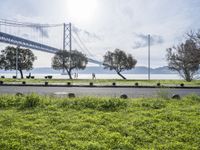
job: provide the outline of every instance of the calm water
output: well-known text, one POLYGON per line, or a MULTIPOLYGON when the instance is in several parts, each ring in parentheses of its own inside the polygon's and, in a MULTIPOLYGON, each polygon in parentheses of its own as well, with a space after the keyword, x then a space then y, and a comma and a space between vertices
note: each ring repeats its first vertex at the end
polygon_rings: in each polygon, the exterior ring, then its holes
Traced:
MULTIPOLYGON (((181 79, 179 75, 175 74, 152 74, 151 77, 151 79, 175 79, 173 80, 177 79, 181 79)), ((121 77, 116 74, 96 74, 96 79, 121 79, 121 77)), ((148 79, 148 75, 146 74, 125 74, 124 76, 128 79, 148 79)), ((54 79, 68 79, 68 75, 54 74, 49 74, 47 75, 52 75, 54 79)), ((78 79, 92 79, 92 75, 90 74, 78 74, 78 79)), ((33 74, 31 75, 36 77, 34 78, 38 78, 42 79, 48 74, 33 74)), ((13 78, 11 77, 15 75, 16 74, 1 74, 1 76, 3 75, 7 78, 13 78)), ((24 77, 28 75, 29 74, 24 74, 24 77)), ((18 77, 20 77, 19 75, 18 73, 18 77)))

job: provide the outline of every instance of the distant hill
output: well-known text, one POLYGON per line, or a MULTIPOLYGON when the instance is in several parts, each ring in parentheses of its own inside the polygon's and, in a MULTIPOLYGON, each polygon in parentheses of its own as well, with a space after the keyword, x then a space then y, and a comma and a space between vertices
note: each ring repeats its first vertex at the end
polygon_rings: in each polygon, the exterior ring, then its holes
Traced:
MULTIPOLYGON (((89 74, 93 73, 100 74, 115 74, 115 71, 112 71, 104 69, 103 66, 92 66, 88 67, 84 70, 73 71, 82 74, 89 74)), ((60 74, 62 71, 53 70, 52 68, 45 67, 43 68, 34 68, 33 70, 29 71, 24 71, 25 74, 28 74, 30 72, 34 74, 60 74)), ((139 66, 133 69, 128 71, 124 71, 123 74, 147 74, 148 72, 148 68, 143 66, 139 66)), ((155 69, 151 68, 151 74, 176 74, 176 72, 170 71, 167 66, 163 66, 165 67, 153 68, 155 69)), ((13 73, 16 71, 8 71, 0 70, 0 73, 13 73)))

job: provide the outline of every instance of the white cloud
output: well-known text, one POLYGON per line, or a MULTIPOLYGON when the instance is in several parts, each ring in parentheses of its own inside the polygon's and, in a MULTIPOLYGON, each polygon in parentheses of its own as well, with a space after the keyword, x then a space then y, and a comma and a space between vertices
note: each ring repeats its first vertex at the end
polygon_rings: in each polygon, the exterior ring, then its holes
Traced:
MULTIPOLYGON (((170 47, 182 41, 184 33, 192 29, 196 29, 200 27, 199 15, 200 7, 200 1, 198 0, 143 0, 97 0, 98 5, 94 19, 89 22, 74 21, 76 27, 78 27, 82 32, 81 37, 88 49, 94 54, 96 58, 102 60, 102 57, 107 50, 114 50, 115 48, 119 48, 133 54, 138 60, 138 65, 147 65, 147 49, 146 44, 143 39, 143 48, 133 51, 134 43, 141 42, 136 35, 156 35, 157 41, 155 41, 151 48, 152 52, 151 56, 152 62, 152 66, 158 66, 167 65, 164 58, 166 48, 170 47)), ((59 23, 73 21, 73 18, 69 16, 66 9, 67 7, 67 0, 23 0, 19 1, 11 0, 6 0, 8 1, 1 2, 0 11, 2 18, 16 19, 20 21, 47 23, 59 23)), ((61 48, 62 46, 62 28, 60 29, 53 29, 49 31, 49 39, 43 39, 43 42, 61 48)), ((45 53, 36 53, 39 57, 35 66, 45 66, 50 64, 51 58, 47 58, 45 53)), ((74 48, 78 47, 74 42, 74 48)), ((26 33, 26 37, 30 34, 26 33)))

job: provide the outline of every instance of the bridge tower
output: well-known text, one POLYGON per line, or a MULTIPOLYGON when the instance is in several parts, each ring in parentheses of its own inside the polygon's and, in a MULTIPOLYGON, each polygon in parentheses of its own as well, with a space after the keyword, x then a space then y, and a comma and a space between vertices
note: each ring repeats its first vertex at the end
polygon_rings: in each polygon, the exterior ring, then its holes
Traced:
POLYGON ((63 50, 69 50, 71 53, 72 47, 72 28, 71 23, 67 24, 64 23, 63 26, 64 26, 63 31, 63 50))

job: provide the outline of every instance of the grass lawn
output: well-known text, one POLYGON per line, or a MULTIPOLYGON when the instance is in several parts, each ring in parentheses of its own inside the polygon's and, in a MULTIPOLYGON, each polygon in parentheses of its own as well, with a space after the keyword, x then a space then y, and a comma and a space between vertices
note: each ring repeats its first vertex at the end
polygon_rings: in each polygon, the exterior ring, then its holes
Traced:
POLYGON ((95 80, 89 79, 76 79, 72 80, 66 79, 15 79, 7 78, 5 79, 0 79, 2 81, 6 83, 19 82, 26 81, 26 83, 40 83, 42 84, 47 81, 47 82, 55 84, 66 84, 69 82, 70 82, 74 85, 89 85, 90 82, 93 82, 95 86, 96 85, 112 85, 113 81, 114 83, 115 81, 116 85, 135 85, 135 83, 139 83, 137 84, 145 86, 148 85, 157 85, 157 83, 160 83, 162 85, 173 85, 178 86, 183 83, 184 85, 189 86, 200 86, 200 80, 195 80, 191 82, 187 82, 183 80, 149 80, 151 81, 145 80, 131 80, 113 79, 99 79, 95 80))
POLYGON ((86 97, 70 99, 66 98, 44 97, 33 94, 24 96, 2 95, 0 97, 0 149, 6 150, 11 149, 43 149, 47 150, 52 149, 76 149, 85 150, 120 149, 124 150, 145 149, 162 149, 176 150, 181 149, 196 150, 200 149, 200 97, 193 95, 185 97, 180 100, 164 99, 160 98, 148 99, 129 99, 107 98, 102 98, 86 97))

